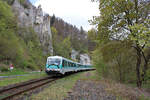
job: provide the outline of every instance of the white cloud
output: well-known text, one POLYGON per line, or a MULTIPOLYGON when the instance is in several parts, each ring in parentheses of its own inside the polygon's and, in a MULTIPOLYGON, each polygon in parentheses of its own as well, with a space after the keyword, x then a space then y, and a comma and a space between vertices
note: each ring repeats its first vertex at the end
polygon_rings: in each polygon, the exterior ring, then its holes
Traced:
POLYGON ((99 15, 98 4, 99 3, 93 3, 89 0, 38 0, 34 5, 36 6, 41 5, 44 12, 45 12, 51 15, 55 14, 56 16, 61 18, 67 22, 73 25, 75 25, 80 28, 80 26, 83 26, 84 29, 87 30, 91 28, 91 27, 88 22, 89 19, 92 19, 92 16, 97 16, 99 15))

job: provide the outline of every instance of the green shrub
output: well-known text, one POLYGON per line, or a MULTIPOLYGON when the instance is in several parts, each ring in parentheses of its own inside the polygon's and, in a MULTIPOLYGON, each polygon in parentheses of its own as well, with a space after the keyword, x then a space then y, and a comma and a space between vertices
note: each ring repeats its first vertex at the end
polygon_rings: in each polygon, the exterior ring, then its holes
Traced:
POLYGON ((139 98, 139 100, 149 100, 149 98, 147 98, 142 94, 139 98))
POLYGON ((15 0, 2 0, 8 3, 10 5, 12 5, 14 1, 15 0))
POLYGON ((93 53, 93 61, 96 68, 104 77, 106 77, 122 82, 134 82, 136 78, 135 68, 134 64, 136 63, 134 59, 135 59, 134 51, 133 50, 128 42, 124 41, 112 41, 96 49, 93 53), (129 45, 126 45, 127 44, 129 45))
POLYGON ((0 70, 1 72, 5 72, 9 71, 9 68, 8 70, 9 66, 4 64, 0 64, 0 70))

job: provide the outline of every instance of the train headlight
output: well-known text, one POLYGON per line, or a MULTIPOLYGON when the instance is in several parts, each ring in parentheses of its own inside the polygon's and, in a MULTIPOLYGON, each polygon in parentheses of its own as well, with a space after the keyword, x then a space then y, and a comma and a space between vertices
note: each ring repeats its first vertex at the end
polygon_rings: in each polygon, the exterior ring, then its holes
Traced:
POLYGON ((47 68, 47 71, 50 71, 50 68, 47 68))

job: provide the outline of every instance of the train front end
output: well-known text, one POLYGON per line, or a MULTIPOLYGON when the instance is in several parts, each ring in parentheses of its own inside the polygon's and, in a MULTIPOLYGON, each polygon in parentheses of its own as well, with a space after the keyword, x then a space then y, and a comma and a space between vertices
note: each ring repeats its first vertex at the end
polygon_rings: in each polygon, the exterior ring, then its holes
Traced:
POLYGON ((61 57, 53 56, 49 57, 47 59, 46 65, 46 69, 45 70, 48 75, 54 75, 61 74, 62 65, 62 61, 61 57))

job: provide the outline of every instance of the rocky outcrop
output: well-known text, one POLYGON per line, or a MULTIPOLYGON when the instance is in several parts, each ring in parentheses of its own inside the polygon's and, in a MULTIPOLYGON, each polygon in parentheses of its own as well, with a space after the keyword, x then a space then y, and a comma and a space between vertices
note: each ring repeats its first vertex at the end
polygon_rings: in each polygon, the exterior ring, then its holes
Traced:
POLYGON ((14 0, 13 4, 12 5, 13 12, 14 12, 17 18, 18 26, 21 27, 32 27, 37 34, 40 40, 41 45, 45 48, 47 49, 44 49, 44 53, 49 53, 53 54, 52 39, 51 31, 50 26, 50 16, 48 14, 44 14, 42 10, 41 6, 40 6, 37 8, 31 4, 28 0, 24 0, 24 2, 22 3, 17 0, 14 0))
POLYGON ((80 54, 80 63, 84 65, 91 65, 90 56, 89 58, 88 54, 80 54))
POLYGON ((91 65, 91 60, 89 55, 87 54, 81 54, 77 51, 73 49, 72 50, 71 55, 71 59, 75 61, 79 62, 84 65, 91 65))
POLYGON ((75 60, 76 62, 78 60, 77 56, 79 55, 79 52, 73 49, 72 50, 71 55, 71 59, 75 60))

